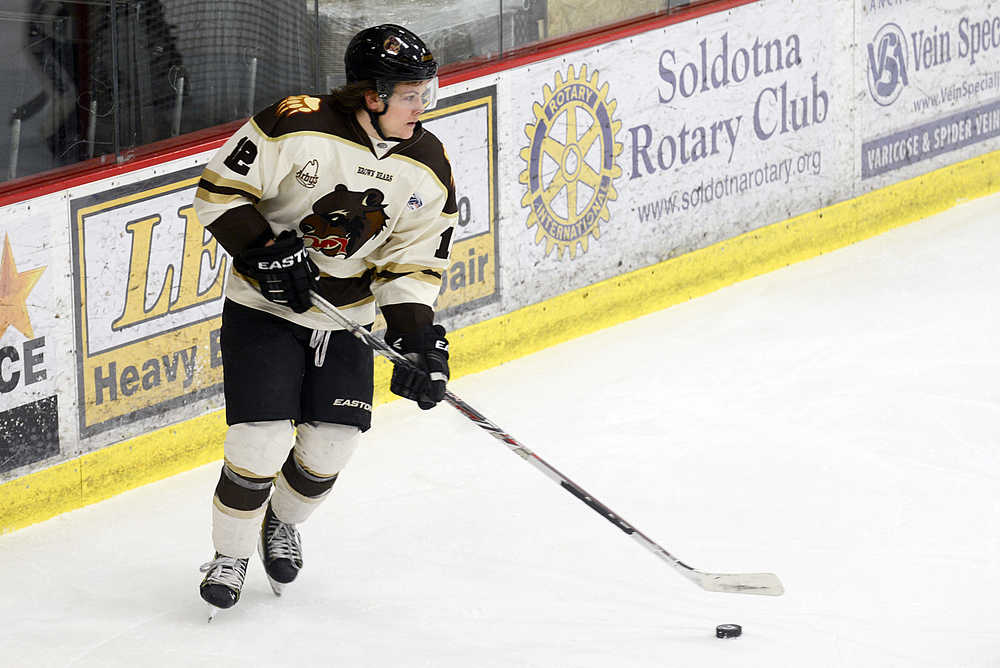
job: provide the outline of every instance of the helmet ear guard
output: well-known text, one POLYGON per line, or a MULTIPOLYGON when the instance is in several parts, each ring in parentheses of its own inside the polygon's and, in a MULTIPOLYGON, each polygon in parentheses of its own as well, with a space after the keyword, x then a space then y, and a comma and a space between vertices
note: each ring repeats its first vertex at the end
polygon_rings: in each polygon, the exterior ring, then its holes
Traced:
POLYGON ((387 103, 394 91, 395 83, 389 82, 382 79, 377 79, 375 82, 375 89, 379 98, 383 101, 387 103))

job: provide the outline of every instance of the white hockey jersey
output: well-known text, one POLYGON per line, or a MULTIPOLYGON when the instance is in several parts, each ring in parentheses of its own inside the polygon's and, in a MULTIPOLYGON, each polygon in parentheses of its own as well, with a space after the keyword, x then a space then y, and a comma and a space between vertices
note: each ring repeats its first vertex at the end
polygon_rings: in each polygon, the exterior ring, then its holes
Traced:
MULTIPOLYGON (((262 233, 276 236, 286 230, 296 230, 321 273, 320 292, 354 321, 367 325, 375 320, 375 305, 418 304, 432 308, 440 289, 442 272, 448 264, 457 210, 451 167, 439 139, 418 125, 410 139, 379 149, 370 140, 352 113, 339 109, 328 96, 299 96, 289 97, 254 116, 227 141, 207 164, 195 196, 195 210, 200 220, 230 253, 238 253, 258 241, 262 233)), ((301 315, 263 298, 250 279, 233 269, 227 285, 226 297, 246 306, 269 312, 312 329, 340 328, 314 307, 301 315)))

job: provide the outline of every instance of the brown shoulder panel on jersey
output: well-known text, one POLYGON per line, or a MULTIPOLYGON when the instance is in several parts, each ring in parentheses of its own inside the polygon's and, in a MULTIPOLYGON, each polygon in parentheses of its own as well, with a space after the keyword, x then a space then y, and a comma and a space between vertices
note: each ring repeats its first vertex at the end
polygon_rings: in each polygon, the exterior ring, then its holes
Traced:
POLYGON ((351 122, 352 116, 331 103, 330 96, 294 95, 282 99, 256 114, 252 120, 267 137, 277 138, 290 133, 309 131, 334 135, 355 142, 360 142, 361 138, 351 122))
POLYGON ((206 227, 221 246, 232 256, 236 256, 249 248, 262 245, 269 238, 274 238, 270 226, 262 214, 251 203, 226 211, 206 227))
POLYGON ((434 134, 418 126, 419 138, 416 133, 412 142, 398 148, 395 152, 418 161, 428 166, 442 183, 448 188, 448 197, 442 212, 446 214, 454 214, 458 212, 453 173, 441 141, 434 134))
POLYGON ((380 307, 387 324, 387 329, 400 334, 405 334, 417 331, 433 324, 434 316, 433 310, 428 305, 413 303, 385 305, 380 307))

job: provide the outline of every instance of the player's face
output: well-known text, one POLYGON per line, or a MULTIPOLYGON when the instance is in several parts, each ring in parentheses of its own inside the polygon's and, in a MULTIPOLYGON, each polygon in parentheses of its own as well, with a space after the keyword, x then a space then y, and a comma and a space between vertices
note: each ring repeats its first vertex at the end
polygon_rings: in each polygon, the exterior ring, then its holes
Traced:
POLYGON ((383 133, 391 137, 397 137, 407 139, 411 137, 419 117, 425 110, 433 106, 436 99, 436 79, 415 83, 404 83, 396 84, 392 95, 389 99, 388 110, 379 120, 383 133))

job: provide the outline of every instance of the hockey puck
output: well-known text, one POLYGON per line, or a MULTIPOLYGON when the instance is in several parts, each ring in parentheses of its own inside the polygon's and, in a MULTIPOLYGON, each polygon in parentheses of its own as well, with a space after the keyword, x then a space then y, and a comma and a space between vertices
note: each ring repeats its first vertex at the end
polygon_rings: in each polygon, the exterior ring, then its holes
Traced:
POLYGON ((716 627, 716 638, 732 638, 739 637, 742 632, 742 627, 737 624, 721 624, 716 627))

